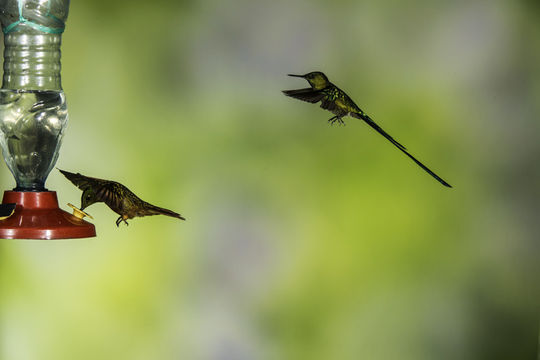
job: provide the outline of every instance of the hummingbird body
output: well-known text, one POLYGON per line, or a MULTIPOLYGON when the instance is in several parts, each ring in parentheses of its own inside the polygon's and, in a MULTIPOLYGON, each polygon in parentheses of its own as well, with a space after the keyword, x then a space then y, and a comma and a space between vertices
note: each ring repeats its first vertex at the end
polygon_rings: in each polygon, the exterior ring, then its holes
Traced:
POLYGON ((158 207, 144 201, 137 196, 125 186, 117 182, 84 176, 78 173, 77 174, 58 169, 67 178, 75 185, 83 191, 81 198, 81 210, 97 202, 104 202, 109 208, 121 216, 116 221, 117 227, 123 220, 128 226, 127 220, 136 217, 140 217, 154 215, 164 215, 173 217, 184 220, 186 219, 179 214, 170 210, 158 207))
POLYGON ((452 186, 429 169, 409 153, 403 145, 399 143, 374 122, 369 116, 362 111, 346 93, 330 82, 324 73, 316 71, 303 75, 297 75, 289 74, 289 76, 305 78, 312 87, 308 88, 293 90, 284 90, 283 93, 287 96, 311 103, 321 102, 320 107, 336 115, 328 120, 331 124, 337 123, 344 125, 343 117, 348 116, 363 120, 367 124, 383 136, 424 170, 447 188, 452 186))

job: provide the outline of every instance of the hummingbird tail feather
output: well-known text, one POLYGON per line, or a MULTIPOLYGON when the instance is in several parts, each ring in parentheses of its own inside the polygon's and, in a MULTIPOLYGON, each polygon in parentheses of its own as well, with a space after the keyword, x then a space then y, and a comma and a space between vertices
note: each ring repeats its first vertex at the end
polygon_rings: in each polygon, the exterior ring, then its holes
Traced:
POLYGON ((379 126, 367 115, 363 113, 358 113, 354 112, 356 113, 351 113, 351 116, 356 118, 364 120, 367 124, 386 138, 397 147, 402 150, 406 150, 406 148, 401 144, 394 139, 379 126))
POLYGON ((452 186, 445 181, 428 168, 413 156, 405 150, 401 149, 399 149, 403 152, 424 170, 438 181, 443 185, 447 187, 452 188, 452 186))
POLYGON ((147 205, 149 205, 147 209, 148 211, 149 209, 149 215, 164 215, 176 218, 183 220, 187 220, 184 217, 177 213, 173 211, 163 208, 158 207, 150 204, 147 205))
POLYGON ((360 119, 364 120, 367 124, 377 131, 386 138, 400 150, 410 158, 419 166, 443 185, 450 188, 453 187, 445 181, 428 168, 408 152, 405 147, 400 144, 395 140, 381 128, 368 116, 362 113, 352 113, 351 116, 360 119))

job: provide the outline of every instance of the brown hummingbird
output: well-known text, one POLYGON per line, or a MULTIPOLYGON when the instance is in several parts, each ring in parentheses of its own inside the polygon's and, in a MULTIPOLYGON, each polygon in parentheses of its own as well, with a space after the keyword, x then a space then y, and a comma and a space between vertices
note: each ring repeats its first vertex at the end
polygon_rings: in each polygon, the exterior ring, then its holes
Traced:
POLYGON ((75 185, 83 191, 81 199, 81 210, 97 202, 104 202, 110 208, 121 216, 116 221, 117 228, 122 221, 128 225, 126 220, 136 217, 140 217, 154 215, 164 215, 184 220, 186 219, 179 214, 170 210, 158 207, 144 201, 138 197, 125 186, 117 182, 90 177, 58 169, 64 175, 75 185))
POLYGON ((344 125, 343 117, 348 116, 363 120, 364 122, 384 137, 411 159, 420 167, 444 186, 451 188, 452 186, 440 177, 409 153, 406 148, 387 133, 356 105, 352 99, 342 90, 328 80, 326 74, 316 71, 301 75, 287 74, 290 76, 303 78, 308 81, 311 87, 302 89, 292 90, 284 90, 283 93, 287 96, 300 100, 312 103, 322 102, 320 107, 329 111, 336 115, 328 120, 331 124, 337 123, 344 125))

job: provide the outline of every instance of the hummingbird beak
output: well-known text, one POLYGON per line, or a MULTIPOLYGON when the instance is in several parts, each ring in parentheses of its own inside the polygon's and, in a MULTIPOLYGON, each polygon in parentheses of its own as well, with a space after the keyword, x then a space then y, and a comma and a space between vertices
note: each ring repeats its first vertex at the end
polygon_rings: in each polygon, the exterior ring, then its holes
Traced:
POLYGON ((288 74, 288 76, 295 77, 305 78, 305 75, 298 75, 292 74, 288 74))

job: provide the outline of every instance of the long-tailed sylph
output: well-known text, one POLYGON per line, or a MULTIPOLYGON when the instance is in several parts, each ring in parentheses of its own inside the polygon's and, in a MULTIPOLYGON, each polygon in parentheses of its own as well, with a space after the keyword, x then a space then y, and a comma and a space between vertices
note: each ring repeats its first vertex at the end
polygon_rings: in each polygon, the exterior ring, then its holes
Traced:
POLYGON ((452 186, 446 182, 409 153, 404 146, 399 143, 374 122, 369 116, 360 109, 346 93, 330 82, 324 73, 317 71, 308 73, 304 75, 298 75, 288 74, 290 76, 303 78, 308 81, 311 87, 302 89, 292 90, 284 90, 283 93, 288 96, 307 102, 314 103, 321 102, 321 108, 325 109, 336 115, 328 120, 332 124, 336 123, 344 124, 343 117, 350 116, 362 120, 388 140, 401 151, 414 161, 419 166, 443 185, 450 188, 452 186))

